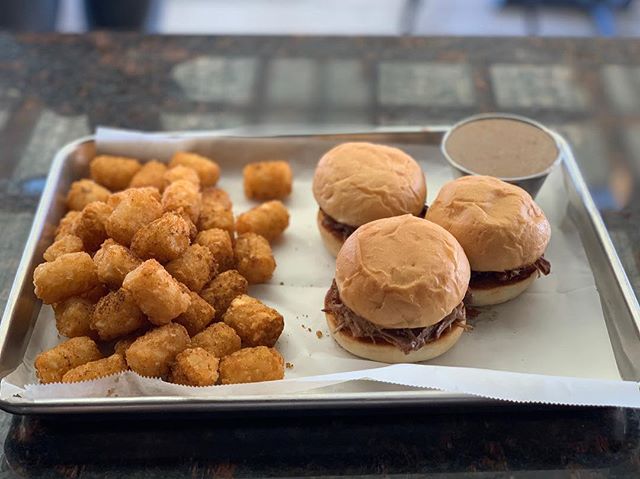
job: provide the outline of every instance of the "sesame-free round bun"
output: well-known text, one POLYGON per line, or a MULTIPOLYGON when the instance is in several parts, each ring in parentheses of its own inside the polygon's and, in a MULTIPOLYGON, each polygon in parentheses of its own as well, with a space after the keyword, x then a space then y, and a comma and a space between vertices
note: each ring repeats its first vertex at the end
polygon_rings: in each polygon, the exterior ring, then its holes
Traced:
MULTIPOLYGON (((443 354, 456 344, 465 329, 461 327, 452 327, 437 340, 426 344, 421 348, 406 354, 394 345, 383 341, 375 343, 366 338, 354 338, 346 328, 336 331, 337 325, 334 316, 330 313, 324 313, 332 336, 339 345, 350 353, 363 358, 386 363, 412 363, 430 360, 443 354)), ((460 324, 467 324, 463 319, 460 324)))
POLYGON ((355 142, 338 145, 326 153, 318 162, 313 181, 313 194, 321 209, 338 222, 353 226, 358 226, 377 219, 407 214, 419 214, 424 206, 426 195, 426 185, 423 171, 415 160, 399 149, 382 145, 355 142))
POLYGON ((336 237, 333 233, 322 224, 322 219, 324 214, 320 208, 317 214, 317 225, 323 242, 328 251, 335 257, 336 257, 344 242, 340 238, 336 237))
POLYGON ((532 264, 543 255, 550 239, 550 225, 543 212, 526 191, 516 186, 489 176, 465 176, 449 182, 442 187, 435 200, 429 207, 425 218, 438 224, 455 236, 464 249, 473 271, 506 271, 532 264))
POLYGON ((531 275, 517 282, 512 282, 500 285, 498 284, 490 288, 480 288, 476 289, 470 288, 471 298, 467 305, 474 306, 489 306, 503 303, 515 298, 524 292, 528 287, 532 285, 539 276, 539 273, 536 269, 531 275))
POLYGON ((462 248, 452 235, 438 225, 411 215, 404 215, 374 221, 360 227, 346 240, 337 256, 335 279, 342 302, 359 316, 383 328, 397 329, 426 327, 439 322, 461 303, 467 291, 470 277, 470 266, 462 248))

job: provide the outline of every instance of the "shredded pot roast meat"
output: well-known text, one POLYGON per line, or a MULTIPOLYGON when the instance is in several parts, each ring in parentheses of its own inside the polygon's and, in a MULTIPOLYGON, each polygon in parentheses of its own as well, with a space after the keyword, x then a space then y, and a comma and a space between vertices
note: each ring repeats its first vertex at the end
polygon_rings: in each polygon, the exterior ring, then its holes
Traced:
POLYGON ((335 279, 325 297, 325 307, 322 311, 332 313, 337 323, 336 332, 346 328, 354 338, 365 338, 373 342, 382 341, 389 343, 397 347, 406 354, 420 349, 426 344, 437 340, 444 334, 454 327, 466 327, 462 322, 466 317, 464 304, 460 303, 450 314, 434 325, 422 328, 384 329, 359 316, 342 302, 335 279))
POLYGON ((514 283, 522 280, 528 277, 537 270, 544 275, 548 275, 551 271, 551 264, 542 256, 532 264, 511 270, 494 272, 492 271, 472 271, 470 281, 473 287, 480 288, 484 285, 489 286, 497 284, 514 283))
MULTIPOLYGON (((322 210, 323 214, 322 219, 322 225, 334 234, 338 238, 344 242, 358 227, 345 224, 337 221, 322 210)), ((426 204, 421 211, 418 217, 424 218, 428 209, 426 204)))

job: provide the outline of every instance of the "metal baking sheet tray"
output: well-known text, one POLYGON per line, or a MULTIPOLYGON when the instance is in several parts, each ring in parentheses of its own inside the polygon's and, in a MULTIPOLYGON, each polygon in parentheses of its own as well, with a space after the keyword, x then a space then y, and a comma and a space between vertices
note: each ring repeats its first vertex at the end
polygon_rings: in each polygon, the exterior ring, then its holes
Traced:
MULTIPOLYGON (((129 412, 277 410, 332 408, 394 407, 405 405, 437 406, 488 405, 496 401, 468 395, 429 390, 398 390, 388 387, 375 392, 328 392, 308 393, 295 398, 260 397, 228 400, 185 397, 119 397, 43 400, 28 403, 10 400, 0 400, 0 408, 13 413, 30 414, 129 412)), ((621 377, 626 380, 640 380, 640 308, 602 219, 593 201, 568 144, 560 138, 564 154, 562 166, 564 181, 569 200, 569 213, 577 226, 594 275, 617 367, 621 377)), ((54 159, 34 221, 0 325, 0 377, 4 377, 20 364, 42 305, 33 292, 32 280, 33 270, 41 260, 43 252, 52 240, 54 227, 65 212, 64 197, 71 182, 88 174, 88 164, 96 152, 94 137, 89 136, 70 143, 59 151, 54 159)), ((263 150, 266 156, 288 159, 305 141, 320 140, 328 144, 349 141, 366 141, 414 146, 429 146, 434 152, 448 128, 444 126, 428 127, 401 127, 364 129, 356 131, 322 132, 291 134, 255 134, 235 133, 227 138, 236 146, 234 151, 220 151, 222 155, 237 155, 243 143, 249 141, 254 155, 258 144, 270 145, 263 150)), ((195 137, 216 132, 190 133, 195 137)))

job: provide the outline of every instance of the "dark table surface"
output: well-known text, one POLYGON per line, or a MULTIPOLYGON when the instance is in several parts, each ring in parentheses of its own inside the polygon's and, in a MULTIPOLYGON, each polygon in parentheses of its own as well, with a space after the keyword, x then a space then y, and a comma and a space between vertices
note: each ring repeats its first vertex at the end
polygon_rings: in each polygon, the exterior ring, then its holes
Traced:
MULTIPOLYGON (((640 165, 640 41, 624 40, 350 38, 155 37, 132 34, 98 34, 79 36, 0 34, 0 271, 0 303, 6 300, 52 156, 60 146, 103 125, 150 130, 209 129, 254 124, 443 124, 480 111, 506 111, 535 117, 568 137, 636 291, 640 288, 637 248, 640 222, 637 194, 640 165)), ((0 433, 5 439, 0 471, 3 477, 205 477, 425 475, 430 473, 438 477, 640 477, 640 437, 638 412, 624 409, 527 409, 511 407, 505 410, 426 411, 416 410, 342 412, 289 416, 108 417, 34 418, 0 413, 0 433)))

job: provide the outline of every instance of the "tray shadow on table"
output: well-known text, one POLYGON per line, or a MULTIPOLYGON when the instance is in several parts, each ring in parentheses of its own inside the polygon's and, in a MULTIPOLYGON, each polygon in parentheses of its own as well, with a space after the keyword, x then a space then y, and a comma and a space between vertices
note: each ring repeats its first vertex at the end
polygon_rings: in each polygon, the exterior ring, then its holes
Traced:
POLYGON ((503 412, 486 407, 481 410, 426 411, 408 407, 392 413, 374 409, 263 416, 259 412, 241 415, 103 416, 13 417, 4 448, 8 467, 21 476, 50 477, 85 477, 97 474, 129 474, 145 470, 145 477, 179 477, 186 473, 194 477, 220 475, 229 477, 280 476, 314 476, 362 474, 456 473, 473 472, 577 470, 586 472, 604 471, 637 477, 640 473, 638 428, 639 419, 636 411, 625 409, 532 409, 514 408, 503 412))

